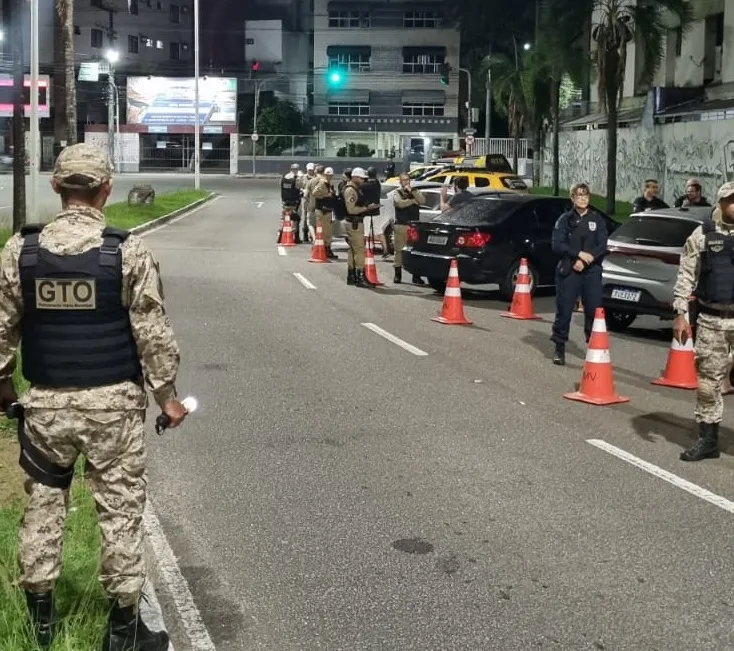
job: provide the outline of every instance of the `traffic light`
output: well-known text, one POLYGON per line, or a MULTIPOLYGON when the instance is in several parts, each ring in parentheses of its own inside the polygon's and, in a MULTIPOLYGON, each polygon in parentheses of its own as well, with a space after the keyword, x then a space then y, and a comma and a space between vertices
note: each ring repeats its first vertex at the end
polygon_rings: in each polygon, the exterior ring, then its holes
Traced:
POLYGON ((251 65, 251 71, 254 72, 258 72, 260 68, 260 64, 259 60, 254 60, 251 65))
POLYGON ((342 85, 344 81, 344 75, 340 70, 336 69, 330 69, 328 76, 328 83, 331 88, 338 87, 342 85))
POLYGON ((449 84, 449 79, 450 67, 448 63, 443 63, 440 67, 440 84, 448 86, 449 84))

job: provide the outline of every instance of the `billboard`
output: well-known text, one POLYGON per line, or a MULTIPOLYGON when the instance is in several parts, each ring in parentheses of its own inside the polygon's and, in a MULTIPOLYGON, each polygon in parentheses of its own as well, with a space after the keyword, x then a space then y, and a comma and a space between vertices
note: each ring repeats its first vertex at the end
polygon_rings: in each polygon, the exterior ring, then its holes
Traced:
MULTIPOLYGON (((195 113, 195 78, 143 77, 127 77, 127 124, 148 126, 194 126, 196 122, 195 113)), ((237 79, 233 78, 199 77, 199 113, 198 120, 200 125, 235 125, 237 118, 237 79)))
MULTIPOLYGON (((13 113, 14 91, 13 76, 5 74, 0 74, 0 117, 12 117, 13 113)), ((38 89, 39 117, 44 118, 50 117, 50 77, 47 75, 39 75, 38 89)), ((29 119, 31 110, 30 103, 30 95, 31 79, 29 75, 24 75, 24 116, 29 119)))

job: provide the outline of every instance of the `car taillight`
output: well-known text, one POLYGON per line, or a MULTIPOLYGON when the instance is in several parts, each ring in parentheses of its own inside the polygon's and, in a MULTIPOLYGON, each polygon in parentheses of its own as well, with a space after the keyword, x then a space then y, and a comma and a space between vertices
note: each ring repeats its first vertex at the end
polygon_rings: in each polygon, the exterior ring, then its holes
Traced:
POLYGON ((480 248, 488 244, 491 240, 491 235, 488 233, 476 232, 459 236, 456 241, 457 246, 465 248, 480 248))
POLYGON ((406 238, 409 243, 416 243, 419 239, 419 235, 418 230, 414 226, 410 226, 407 230, 406 234, 406 238))

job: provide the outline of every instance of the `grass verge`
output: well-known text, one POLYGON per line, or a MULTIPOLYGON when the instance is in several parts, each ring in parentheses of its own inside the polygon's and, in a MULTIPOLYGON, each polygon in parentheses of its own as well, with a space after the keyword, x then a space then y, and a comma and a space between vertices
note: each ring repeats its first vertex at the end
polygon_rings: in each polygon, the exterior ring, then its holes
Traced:
MULTIPOLYGON (((632 212, 632 203, 619 200, 615 202, 615 212, 611 217, 618 222, 624 222, 632 212)), ((601 210, 605 210, 606 202, 606 197, 592 193, 591 198, 591 204, 601 210)), ((547 187, 539 186, 530 188, 530 194, 552 195, 552 187, 547 187)), ((560 189, 560 195, 566 197, 570 196, 568 189, 560 189)))
MULTIPOLYGON (((202 190, 186 190, 157 195, 152 205, 128 206, 126 202, 121 202, 108 205, 104 210, 107 223, 111 226, 127 229, 136 227, 180 209, 207 196, 210 192, 202 190)), ((12 234, 12 229, 0 229, 0 248, 12 234)))

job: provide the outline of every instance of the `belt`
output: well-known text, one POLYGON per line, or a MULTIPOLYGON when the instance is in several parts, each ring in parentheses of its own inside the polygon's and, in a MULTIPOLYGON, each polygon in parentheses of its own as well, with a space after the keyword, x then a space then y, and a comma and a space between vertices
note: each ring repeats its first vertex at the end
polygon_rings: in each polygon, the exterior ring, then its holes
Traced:
POLYGON ((734 318, 734 305, 730 308, 726 309, 720 309, 712 307, 702 304, 699 302, 696 310, 700 313, 718 317, 723 318, 734 318))

